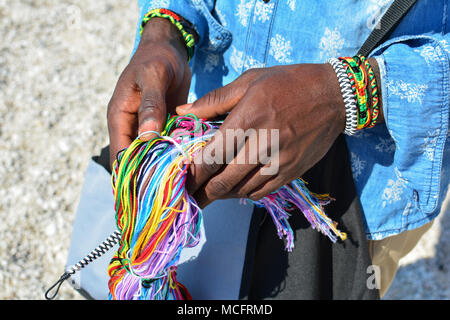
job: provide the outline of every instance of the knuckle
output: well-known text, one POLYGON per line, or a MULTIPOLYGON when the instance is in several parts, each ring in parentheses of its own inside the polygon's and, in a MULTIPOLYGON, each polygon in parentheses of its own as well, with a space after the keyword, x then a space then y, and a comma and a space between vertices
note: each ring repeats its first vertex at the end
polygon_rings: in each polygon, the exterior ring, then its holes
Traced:
POLYGON ((140 111, 151 109, 155 109, 162 104, 162 99, 157 94, 153 93, 146 93, 145 96, 142 97, 141 103, 139 112, 140 111))
POLYGON ((210 181, 207 186, 206 190, 208 194, 215 198, 219 198, 224 196, 229 193, 230 189, 231 191, 230 183, 221 178, 217 178, 210 180, 210 181))
POLYGON ((200 151, 199 155, 199 160, 201 161, 200 165, 201 165, 203 171, 204 171, 210 176, 218 171, 222 167, 223 163, 222 159, 219 157, 220 153, 217 153, 217 150, 215 145, 208 145, 200 151))
POLYGON ((241 189, 242 190, 237 190, 235 193, 236 197, 239 198, 247 198, 248 196, 247 192, 241 189))
POLYGON ((248 196, 249 199, 253 201, 258 201, 262 199, 263 197, 264 199, 264 194, 263 196, 260 192, 258 193, 259 192, 249 195, 248 196))
POLYGON ((218 89, 214 89, 216 90, 213 90, 207 94, 206 95, 204 100, 203 101, 205 104, 210 105, 214 105, 220 102, 221 100, 221 95, 219 90, 218 89))
POLYGON ((154 58, 147 61, 141 63, 139 70, 139 78, 146 80, 150 78, 157 79, 168 79, 171 73, 170 64, 165 60, 161 58, 154 58))
POLYGON ((251 76, 250 77, 254 76, 259 72, 258 68, 252 68, 245 70, 241 75, 241 77, 247 77, 251 76))
POLYGON ((220 169, 222 165, 216 161, 216 160, 213 156, 205 154, 202 160, 203 160, 203 163, 202 168, 206 173, 210 175, 214 174, 220 169))

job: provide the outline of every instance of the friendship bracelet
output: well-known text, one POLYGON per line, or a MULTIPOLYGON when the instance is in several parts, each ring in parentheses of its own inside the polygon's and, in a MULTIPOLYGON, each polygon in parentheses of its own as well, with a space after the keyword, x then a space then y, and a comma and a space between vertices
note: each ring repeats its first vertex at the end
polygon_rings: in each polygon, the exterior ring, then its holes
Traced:
POLYGON ((344 134, 349 135, 353 135, 357 132, 358 118, 358 112, 356 102, 356 95, 353 89, 349 78, 347 75, 345 68, 343 64, 338 58, 332 58, 327 61, 333 68, 336 73, 344 102, 346 113, 346 123, 345 127, 344 134))
POLYGON ((154 9, 150 11, 143 17, 140 28, 140 34, 142 35, 145 25, 153 18, 157 17, 167 19, 180 31, 185 43, 188 55, 188 61, 190 61, 194 54, 195 42, 195 32, 191 31, 193 30, 192 24, 177 14, 169 10, 160 8, 161 9, 154 9))
POLYGON ((368 92, 368 80, 367 72, 364 68, 360 68, 361 62, 358 57, 340 57, 339 60, 343 62, 346 68, 346 70, 356 94, 358 111, 358 121, 357 130, 360 130, 366 127, 370 124, 371 116, 369 105, 368 92))
POLYGON ((379 105, 378 88, 375 74, 372 67, 366 58, 365 56, 359 55, 359 57, 364 64, 366 68, 367 72, 369 76, 369 80, 371 91, 370 90, 372 103, 371 104, 371 121, 367 128, 369 128, 373 127, 375 125, 379 115, 379 105))

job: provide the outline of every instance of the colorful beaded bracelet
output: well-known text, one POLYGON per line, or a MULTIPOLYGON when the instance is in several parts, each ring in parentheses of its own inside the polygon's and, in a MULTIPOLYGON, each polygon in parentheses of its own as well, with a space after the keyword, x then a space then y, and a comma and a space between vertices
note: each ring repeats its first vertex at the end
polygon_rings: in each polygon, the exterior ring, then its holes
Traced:
POLYGON ((177 14, 167 9, 159 8, 161 9, 154 9, 148 12, 143 18, 141 23, 140 32, 141 36, 145 26, 151 19, 156 17, 161 18, 167 19, 180 31, 185 43, 188 55, 188 62, 193 57, 195 45, 195 37, 193 32, 188 32, 193 29, 191 24, 186 20, 177 14))

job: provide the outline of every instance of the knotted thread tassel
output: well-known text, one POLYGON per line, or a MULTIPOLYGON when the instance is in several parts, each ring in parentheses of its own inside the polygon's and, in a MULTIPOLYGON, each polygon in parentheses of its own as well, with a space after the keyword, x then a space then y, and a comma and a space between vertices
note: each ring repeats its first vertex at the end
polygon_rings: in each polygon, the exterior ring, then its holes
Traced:
MULTIPOLYGON (((121 234, 120 245, 108 268, 110 299, 143 299, 158 300, 168 299, 178 300, 191 298, 187 289, 176 278, 176 270, 183 248, 196 246, 199 242, 202 213, 194 198, 188 194, 186 187, 187 170, 194 155, 211 139, 218 127, 218 123, 198 119, 192 115, 186 116, 173 116, 168 118, 164 131, 152 140, 145 142, 138 138, 126 149, 120 152, 114 164, 112 183, 115 202, 117 228, 121 234)), ((313 228, 325 234, 334 242, 339 238, 345 239, 346 235, 338 230, 335 223, 325 215, 323 208, 331 199, 327 196, 313 194, 308 190, 304 181, 297 179, 254 204, 265 208, 271 216, 279 237, 286 239, 286 250, 291 251, 294 247, 294 236, 288 220, 293 208, 299 208, 313 228)))

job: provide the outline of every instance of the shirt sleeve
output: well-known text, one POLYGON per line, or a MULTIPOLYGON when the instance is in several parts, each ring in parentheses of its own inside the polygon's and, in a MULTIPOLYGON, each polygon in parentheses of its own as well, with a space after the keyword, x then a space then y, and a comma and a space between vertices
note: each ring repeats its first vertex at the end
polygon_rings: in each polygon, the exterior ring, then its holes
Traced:
POLYGON ((217 20, 211 14, 214 8, 214 0, 138 0, 140 14, 138 22, 133 55, 138 45, 140 40, 140 33, 139 35, 141 21, 146 13, 153 9, 164 8, 172 11, 181 16, 192 24, 199 37, 196 47, 207 47, 214 50, 223 50, 230 44, 232 36, 230 32, 221 26, 217 20))
POLYGON ((394 166, 399 173, 413 189, 419 208, 424 214, 428 214, 436 210, 442 196, 441 190, 448 187, 449 181, 448 174, 444 174, 448 169, 450 159, 448 159, 449 143, 445 144, 449 133, 449 85, 450 67, 449 63, 450 51, 450 38, 448 34, 428 34, 416 36, 405 36, 392 39, 379 47, 373 53, 380 67, 383 108, 388 131, 395 143, 394 166))

